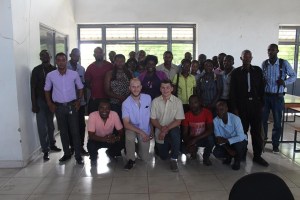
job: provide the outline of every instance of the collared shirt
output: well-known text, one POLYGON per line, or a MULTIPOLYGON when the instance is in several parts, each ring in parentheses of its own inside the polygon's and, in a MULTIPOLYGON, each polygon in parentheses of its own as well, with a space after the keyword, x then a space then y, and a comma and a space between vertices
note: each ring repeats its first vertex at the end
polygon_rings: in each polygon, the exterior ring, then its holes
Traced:
POLYGON ((95 111, 95 112, 90 113, 87 124, 87 130, 90 132, 95 132, 95 136, 96 135, 100 137, 104 137, 113 133, 114 128, 116 128, 116 130, 120 130, 124 127, 123 126, 117 113, 113 111, 110 111, 109 115, 105 123, 104 122, 102 118, 100 116, 99 111, 95 111))
POLYGON ((264 97, 264 82, 262 70, 260 67, 251 65, 248 72, 245 67, 242 66, 235 69, 233 71, 231 75, 230 90, 230 99, 232 103, 233 109, 242 109, 244 103, 250 99, 253 100, 260 101, 262 106, 264 101, 263 99, 264 97))
POLYGON ((40 98, 44 100, 45 100, 45 93, 44 88, 47 74, 52 71, 56 70, 56 67, 49 65, 48 67, 44 67, 42 64, 37 66, 32 70, 31 79, 31 87, 35 92, 36 98, 40 98))
POLYGON ((103 61, 103 64, 99 67, 95 65, 95 62, 89 65, 86 71, 85 76, 85 81, 89 81, 90 82, 91 92, 91 98, 106 98, 107 96, 104 91, 104 80, 106 72, 107 72, 113 69, 113 65, 110 63, 106 61, 103 61))
MULTIPOLYGON (((280 73, 279 60, 280 59, 277 59, 273 66, 268 59, 266 63, 267 65, 266 67, 263 61, 262 66, 265 82, 266 80, 265 92, 270 93, 277 93, 278 87, 276 82, 279 78, 280 73)), ((286 86, 287 85, 291 84, 296 81, 296 74, 292 67, 291 66, 288 61, 284 60, 282 66, 282 75, 281 79, 284 80, 286 86), (288 76, 288 77, 285 81, 285 77, 288 76)), ((278 93, 283 93, 284 91, 284 86, 280 86, 278 93)))
MULTIPOLYGON (((182 102, 184 104, 188 104, 189 98, 193 93, 196 86, 196 81, 194 76, 190 74, 185 78, 181 73, 178 78, 179 79, 178 82, 177 93, 178 97, 182 102)), ((177 74, 173 79, 172 81, 175 86, 177 83, 177 74)))
POLYGON ((224 74, 224 71, 219 67, 213 70, 216 75, 220 75, 224 74))
POLYGON ((185 118, 182 122, 182 126, 189 127, 190 136, 194 137, 202 134, 205 132, 207 125, 208 124, 212 124, 213 122, 213 117, 212 113, 208 109, 204 108, 203 107, 198 115, 194 115, 191 111, 189 111, 186 113, 185 114, 185 118))
POLYGON ((231 74, 233 70, 233 69, 227 74, 225 74, 225 71, 222 75, 223 83, 223 91, 221 97, 221 99, 225 99, 228 100, 229 98, 230 84, 231 78, 231 74))
POLYGON ((228 139, 229 143, 232 144, 246 140, 247 140, 247 137, 245 133, 244 132, 241 121, 239 117, 233 114, 228 112, 227 114, 228 116, 228 120, 227 124, 224 124, 223 120, 217 116, 218 117, 215 117, 213 121, 214 125, 214 133, 216 137, 222 137, 228 139))
MULTIPOLYGON (((175 120, 181 120, 185 119, 184 114, 183 108, 181 100, 173 95, 171 95, 170 99, 166 101, 164 100, 162 96, 160 96, 156 98, 152 101, 151 112, 151 119, 157 119, 159 123, 163 126, 165 126, 169 124, 175 120)), ((160 129, 155 129, 155 133, 156 141, 161 144, 165 141, 161 140, 158 140, 159 130, 160 129)))
MULTIPOLYGON (((83 83, 84 86, 85 81, 84 76, 85 72, 85 68, 78 63, 77 64, 76 69, 74 69, 69 60, 67 63, 67 68, 71 70, 76 71, 78 73, 82 83, 83 83)), ((86 104, 84 97, 85 96, 82 96, 81 101, 82 102, 79 104, 84 105, 86 104)))
POLYGON ((123 102, 122 107, 122 118, 128 118, 130 123, 137 128, 138 128, 143 131, 149 135, 151 131, 150 126, 150 119, 151 103, 151 99, 150 95, 144 94, 140 94, 140 98, 139 101, 140 105, 138 105, 132 97, 131 95, 123 102))
POLYGON ((174 65, 176 64, 171 63, 171 67, 170 70, 165 67, 164 63, 160 64, 162 65, 159 65, 156 67, 157 71, 161 71, 165 72, 165 73, 168 78, 168 79, 173 80, 174 76, 178 73, 178 66, 174 65))
POLYGON ((67 69, 65 73, 66 74, 61 75, 58 70, 53 71, 48 74, 46 78, 46 81, 44 89, 46 91, 50 91, 52 87, 53 90, 52 95, 53 102, 62 103, 70 102, 71 101, 77 99, 76 88, 78 89, 82 89, 83 85, 77 72, 70 70, 67 69))

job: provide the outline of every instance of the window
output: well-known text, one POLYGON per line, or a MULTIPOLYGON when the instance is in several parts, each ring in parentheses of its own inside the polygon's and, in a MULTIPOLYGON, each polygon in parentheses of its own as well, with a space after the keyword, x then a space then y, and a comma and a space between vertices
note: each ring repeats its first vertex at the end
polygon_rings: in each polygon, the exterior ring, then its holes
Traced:
POLYGON ((93 52, 94 48, 98 46, 102 47, 105 52, 105 56, 108 60, 108 54, 110 51, 114 51, 118 54, 123 54, 128 60, 129 52, 133 51, 138 52, 139 50, 143 50, 148 54, 157 55, 159 64, 163 62, 163 53, 168 50, 173 52, 174 57, 173 62, 175 64, 179 64, 184 57, 184 53, 188 51, 195 55, 195 40, 196 42, 195 33, 195 24, 140 24, 104 25, 78 25, 78 30, 79 46, 81 50, 81 63, 85 68, 94 61, 93 52))
POLYGON ((54 29, 49 28, 44 25, 41 24, 40 27, 40 50, 44 50, 44 49, 48 51, 51 57, 51 61, 50 61, 52 65, 55 65, 54 58, 56 54, 57 53, 62 52, 66 54, 68 58, 68 56, 67 51, 68 53, 67 40, 67 36, 54 30, 54 29))
POLYGON ((300 40, 299 34, 300 36, 300 27, 293 26, 293 27, 286 26, 282 26, 280 27, 279 28, 279 51, 278 56, 289 61, 289 62, 296 72, 297 74, 297 78, 300 78, 300 56, 299 52, 300 40))

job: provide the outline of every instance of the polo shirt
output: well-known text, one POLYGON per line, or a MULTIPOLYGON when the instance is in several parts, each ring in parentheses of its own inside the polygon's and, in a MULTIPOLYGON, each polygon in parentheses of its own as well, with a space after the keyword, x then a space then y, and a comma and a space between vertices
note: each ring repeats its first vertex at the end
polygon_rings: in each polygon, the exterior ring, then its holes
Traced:
POLYGON ((95 62, 89 65, 86 71, 85 76, 85 80, 90 82, 91 92, 91 98, 95 99, 98 98, 107 98, 107 95, 105 94, 104 87, 104 82, 105 74, 109 71, 113 69, 113 65, 110 63, 106 61, 103 61, 103 64, 99 67, 95 65, 95 62))
POLYGON ((74 100, 77 99, 77 93, 76 88, 78 89, 82 89, 83 85, 77 72, 67 69, 65 73, 66 74, 61 75, 58 70, 53 71, 47 74, 44 90, 49 92, 52 88, 52 98, 53 102, 62 103, 66 103, 74 100))
POLYGON ((194 115, 191 111, 189 111, 186 113, 185 114, 185 118, 182 122, 182 125, 190 128, 189 133, 190 131, 190 136, 198 136, 204 133, 206 128, 207 123, 208 124, 212 124, 213 122, 213 117, 211 111, 205 108, 202 108, 202 109, 198 115, 194 115))
MULTIPOLYGON (((194 76, 190 74, 185 78, 181 73, 179 76, 177 91, 177 95, 178 97, 182 102, 184 104, 188 104, 189 102, 189 98, 193 93, 194 89, 196 86, 196 80, 194 76)), ((175 86, 177 82, 177 74, 173 79, 172 81, 175 86)))
MULTIPOLYGON (((182 104, 181 100, 173 95, 165 102, 165 101, 161 95, 153 100, 152 102, 151 111, 151 119, 157 119, 159 123, 163 126, 170 124, 170 123, 176 119, 177 120, 182 120, 185 118, 182 104)), ((160 131, 159 129, 155 129, 155 134, 156 142, 163 144, 164 142, 163 140, 159 140, 158 137, 160 131)))
POLYGON ((239 117, 233 114, 228 112, 227 114, 228 116, 228 120, 227 124, 224 124, 222 119, 217 116, 218 117, 215 117, 213 121, 214 125, 214 133, 216 137, 222 137, 228 139, 229 144, 232 144, 246 140, 247 140, 247 137, 245 133, 244 132, 243 127, 241 121, 239 117))
POLYGON ((110 111, 109 115, 105 124, 104 123, 103 119, 100 116, 99 111, 95 111, 95 112, 90 113, 87 124, 87 128, 88 132, 95 132, 95 136, 96 135, 100 137, 104 137, 113 133, 114 128, 118 129, 116 130, 120 130, 124 127, 123 126, 117 113, 113 111, 110 111))
POLYGON ((150 135, 151 130, 150 127, 150 119, 151 103, 151 99, 150 95, 144 94, 140 94, 140 98, 139 103, 140 101, 140 107, 134 100, 131 95, 123 102, 122 107, 122 118, 128 118, 130 123, 137 128, 138 128, 143 131, 147 134, 150 135))

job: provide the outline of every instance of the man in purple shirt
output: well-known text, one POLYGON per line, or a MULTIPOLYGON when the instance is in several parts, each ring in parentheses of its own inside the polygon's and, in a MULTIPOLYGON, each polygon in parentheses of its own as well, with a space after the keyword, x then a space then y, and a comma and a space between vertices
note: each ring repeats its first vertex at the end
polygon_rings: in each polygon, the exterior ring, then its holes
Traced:
POLYGON ((44 89, 47 103, 51 112, 55 113, 60 131, 61 141, 63 146, 64 156, 58 161, 63 162, 69 160, 71 157, 71 153, 69 148, 70 140, 69 142, 68 130, 69 128, 72 135, 75 152, 75 157, 78 164, 83 165, 83 160, 81 156, 81 150, 79 134, 78 119, 78 111, 80 107, 80 101, 83 95, 83 85, 77 72, 67 69, 67 56, 63 53, 58 53, 55 58, 57 66, 57 70, 51 72, 47 75, 44 89), (51 98, 51 88, 52 90, 52 101, 51 98), (79 91, 77 96, 76 89, 79 91))
POLYGON ((142 160, 147 161, 149 155, 149 151, 150 141, 152 137, 151 133, 150 120, 151 103, 151 99, 150 95, 145 94, 141 94, 142 85, 138 78, 134 78, 130 80, 130 85, 129 87, 131 94, 122 104, 122 115, 124 126, 126 130, 125 135, 126 155, 129 162, 124 166, 125 170, 130 170, 135 164, 135 140, 137 137, 138 143, 138 152, 137 152, 139 156, 142 160))

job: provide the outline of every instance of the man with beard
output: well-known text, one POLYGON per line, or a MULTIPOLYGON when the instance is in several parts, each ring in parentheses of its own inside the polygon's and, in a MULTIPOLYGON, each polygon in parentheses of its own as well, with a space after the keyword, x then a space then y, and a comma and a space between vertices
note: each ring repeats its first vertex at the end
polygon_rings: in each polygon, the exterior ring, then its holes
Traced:
POLYGON ((42 50, 40 53, 40 60, 43 62, 32 70, 31 81, 31 89, 32 111, 34 113, 36 113, 36 117, 39 137, 42 150, 44 154, 43 159, 48 162, 49 158, 49 151, 51 150, 56 152, 60 152, 62 150, 55 146, 56 142, 54 136, 54 126, 53 119, 54 115, 49 109, 46 102, 44 88, 46 77, 48 73, 55 70, 56 68, 50 64, 50 56, 47 50, 42 50))
POLYGON ((98 111, 92 112, 89 116, 87 127, 89 138, 87 145, 88 151, 90 155, 91 165, 97 165, 97 161, 98 151, 101 148, 108 148, 108 151, 113 153, 121 151, 120 139, 124 132, 123 126, 117 113, 110 110, 110 104, 109 99, 100 99, 99 104, 98 111), (116 129, 118 134, 113 134, 114 128, 116 129))
POLYGON ((86 85, 91 91, 91 96, 89 100, 88 107, 88 112, 89 114, 94 111, 97 111, 98 109, 99 102, 100 98, 107 98, 107 96, 105 92, 104 91, 104 79, 106 72, 107 72, 113 69, 113 65, 103 59, 104 53, 102 49, 103 48, 97 47, 94 50, 94 56, 96 61, 89 65, 86 71, 85 75, 85 79, 86 85))
POLYGON ((129 88, 131 95, 123 102, 122 107, 122 116, 125 129, 126 156, 128 161, 124 168, 126 170, 130 170, 135 164, 135 152, 137 151, 138 156, 146 162, 149 156, 149 151, 150 141, 152 137, 151 132, 150 121, 151 99, 150 95, 145 94, 141 94, 142 85, 138 78, 131 79, 129 88), (138 145, 136 150, 136 146, 135 141, 137 137, 138 145))

